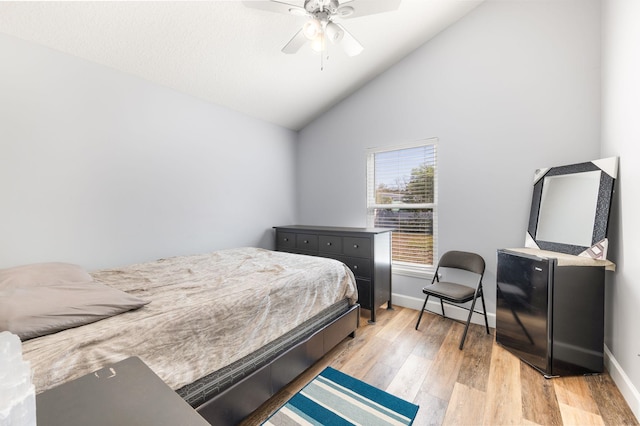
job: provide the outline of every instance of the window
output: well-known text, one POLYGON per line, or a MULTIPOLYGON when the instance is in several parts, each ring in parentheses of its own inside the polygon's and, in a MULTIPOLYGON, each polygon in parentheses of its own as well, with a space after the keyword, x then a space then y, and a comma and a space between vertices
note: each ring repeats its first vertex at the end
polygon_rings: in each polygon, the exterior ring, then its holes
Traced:
POLYGON ((429 139, 412 144, 389 148, 369 150, 367 156, 367 203, 368 225, 374 227, 393 228, 392 239, 392 259, 395 272, 427 272, 433 270, 437 252, 437 172, 436 139, 429 139))

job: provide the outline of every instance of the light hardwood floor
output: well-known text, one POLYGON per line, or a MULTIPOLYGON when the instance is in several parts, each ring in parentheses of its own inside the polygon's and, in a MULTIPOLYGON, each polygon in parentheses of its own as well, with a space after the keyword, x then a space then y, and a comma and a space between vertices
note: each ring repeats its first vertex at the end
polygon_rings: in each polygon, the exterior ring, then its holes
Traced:
POLYGON ((284 389, 268 401, 244 422, 243 426, 259 424, 328 365, 421 406, 414 425, 635 425, 639 424, 607 372, 601 375, 544 379, 543 376, 495 343, 494 330, 488 336, 482 326, 471 325, 463 352, 457 348, 464 328, 462 323, 425 313, 418 332, 414 329, 418 311, 397 307, 393 311, 379 310, 377 325, 367 325, 367 311, 362 312, 360 324, 355 340, 349 337, 284 389))

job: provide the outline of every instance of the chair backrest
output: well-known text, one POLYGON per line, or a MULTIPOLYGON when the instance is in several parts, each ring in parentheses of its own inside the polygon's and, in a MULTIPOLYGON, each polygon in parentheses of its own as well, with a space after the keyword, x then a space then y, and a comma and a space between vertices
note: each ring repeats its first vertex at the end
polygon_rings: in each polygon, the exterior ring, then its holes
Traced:
POLYGON ((482 276, 484 274, 485 266, 485 260, 479 255, 474 253, 461 251, 448 251, 442 255, 438 264, 438 268, 442 267, 449 268, 456 268, 472 272, 482 276))

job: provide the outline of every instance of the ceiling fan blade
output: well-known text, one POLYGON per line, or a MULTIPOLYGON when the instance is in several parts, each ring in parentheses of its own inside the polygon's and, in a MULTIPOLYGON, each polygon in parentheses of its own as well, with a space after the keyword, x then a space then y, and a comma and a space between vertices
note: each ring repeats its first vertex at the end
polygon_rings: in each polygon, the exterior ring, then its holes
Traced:
POLYGON ((297 32, 289 42, 282 48, 282 52, 288 54, 293 54, 297 53, 300 48, 308 41, 304 34, 302 29, 297 32))
POLYGON ((342 39, 340 43, 339 43, 343 48, 345 52, 348 56, 355 56, 361 53, 364 48, 360 42, 340 24, 335 24, 342 30, 344 34, 342 39))
POLYGON ((301 15, 307 15, 307 11, 302 7, 298 6, 299 5, 274 0, 268 1, 242 1, 243 5, 247 7, 262 10, 273 12, 286 14, 301 15))
POLYGON ((350 18, 348 19, 369 15, 386 12, 398 9, 398 8, 402 0, 353 0, 349 1, 344 1, 340 2, 340 6, 338 7, 337 16, 345 19, 350 18))

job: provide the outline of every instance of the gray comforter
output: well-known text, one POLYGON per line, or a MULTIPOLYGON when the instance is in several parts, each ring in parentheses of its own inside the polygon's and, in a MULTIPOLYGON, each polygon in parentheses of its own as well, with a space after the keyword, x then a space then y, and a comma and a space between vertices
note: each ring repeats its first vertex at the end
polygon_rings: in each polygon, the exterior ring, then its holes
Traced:
POLYGON ((349 269, 340 262, 328 259, 277 252, 254 248, 244 248, 218 251, 210 254, 170 258, 121 268, 97 271, 91 274, 95 280, 151 301, 144 307, 90 324, 26 341, 23 345, 24 358, 31 362, 36 390, 40 392, 133 355, 138 356, 173 389, 178 389, 252 352, 292 329, 334 303, 347 297, 353 305, 357 298, 355 280, 349 269))

